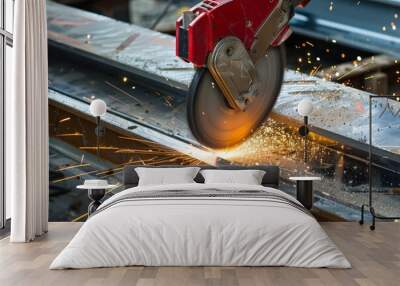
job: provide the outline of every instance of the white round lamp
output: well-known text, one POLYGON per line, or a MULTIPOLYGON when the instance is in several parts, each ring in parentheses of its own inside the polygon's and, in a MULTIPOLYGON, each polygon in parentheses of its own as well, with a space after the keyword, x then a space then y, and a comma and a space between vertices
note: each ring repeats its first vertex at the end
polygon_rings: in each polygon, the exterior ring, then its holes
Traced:
POLYGON ((308 116, 312 113, 313 109, 313 105, 311 100, 307 99, 303 99, 298 105, 297 110, 300 115, 304 117, 304 125, 299 128, 299 133, 303 138, 304 136, 304 162, 307 163, 308 161, 308 156, 307 137, 309 133, 308 120, 308 116))
POLYGON ((107 106, 105 102, 100 99, 96 99, 91 102, 90 107, 90 113, 97 118, 96 119, 97 126, 95 130, 97 144, 97 156, 101 155, 100 154, 100 137, 103 137, 105 134, 105 128, 101 126, 101 117, 105 115, 107 111, 107 106))
POLYGON ((313 105, 311 101, 312 100, 307 99, 303 99, 298 105, 298 106, 297 110, 300 115, 305 117, 310 115, 312 113, 313 109, 313 105))
POLYGON ((107 110, 107 106, 105 102, 103 100, 99 99, 96 99, 92 101, 90 105, 90 112, 93 116, 98 117, 104 116, 106 114, 107 110))

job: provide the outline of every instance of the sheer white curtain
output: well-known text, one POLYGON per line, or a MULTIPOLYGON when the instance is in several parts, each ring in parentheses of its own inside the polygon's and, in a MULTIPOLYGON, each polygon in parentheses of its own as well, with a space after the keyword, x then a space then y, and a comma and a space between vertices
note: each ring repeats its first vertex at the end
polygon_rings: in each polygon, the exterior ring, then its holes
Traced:
POLYGON ((6 97, 6 187, 11 189, 11 234, 10 241, 15 242, 26 242, 30 241, 46 232, 48 227, 48 93, 47 29, 46 16, 46 0, 17 0, 15 4, 14 33, 14 45, 13 54, 14 58, 13 81, 13 92, 6 97))

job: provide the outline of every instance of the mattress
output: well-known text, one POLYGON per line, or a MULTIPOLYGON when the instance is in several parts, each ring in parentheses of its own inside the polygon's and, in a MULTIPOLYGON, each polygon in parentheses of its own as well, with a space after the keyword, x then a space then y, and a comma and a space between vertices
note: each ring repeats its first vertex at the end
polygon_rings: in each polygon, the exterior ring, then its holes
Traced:
POLYGON ((81 228, 73 239, 51 264, 50 269, 139 266, 282 266, 316 268, 322 267, 337 268, 351 268, 350 264, 312 215, 295 199, 279 190, 262 186, 231 184, 195 184, 187 184, 137 187, 126 190, 106 200, 81 228))

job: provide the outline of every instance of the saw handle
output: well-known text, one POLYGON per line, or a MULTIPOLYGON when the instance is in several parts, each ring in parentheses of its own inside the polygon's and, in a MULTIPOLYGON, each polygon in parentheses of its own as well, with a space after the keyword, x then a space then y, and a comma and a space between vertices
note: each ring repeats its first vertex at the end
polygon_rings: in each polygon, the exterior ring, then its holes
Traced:
POLYGON ((304 8, 310 1, 311 0, 295 0, 294 3, 295 7, 300 7, 304 8))

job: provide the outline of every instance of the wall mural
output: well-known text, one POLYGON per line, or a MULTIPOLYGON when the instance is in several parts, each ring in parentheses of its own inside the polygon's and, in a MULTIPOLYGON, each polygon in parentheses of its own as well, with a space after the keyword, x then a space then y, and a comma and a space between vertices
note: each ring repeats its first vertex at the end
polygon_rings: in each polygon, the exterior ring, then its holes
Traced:
MULTIPOLYGON (((396 90, 400 81, 399 64, 393 59, 338 46, 334 49, 320 41, 295 35, 287 42, 287 58, 289 70, 286 74, 280 96, 269 119, 246 140, 232 147, 214 149, 200 144, 192 134, 187 122, 186 97, 194 75, 193 67, 175 57, 175 39, 171 36, 111 19, 111 15, 104 16, 58 4, 48 2, 49 49, 50 153, 50 221, 81 221, 86 219, 88 200, 85 190, 76 190, 76 186, 91 178, 103 178, 118 186, 107 195, 122 191, 120 184, 122 168, 127 165, 176 165, 227 164, 260 165, 265 164, 279 165, 282 170, 282 189, 293 195, 296 186, 287 178, 294 175, 317 175, 324 178, 315 184, 316 206, 330 219, 358 219, 360 206, 368 200, 369 92, 394 95, 391 99, 374 99, 372 103, 373 139, 374 204, 379 214, 387 216, 398 216, 400 207, 400 105, 396 90), (100 141, 100 156, 96 151, 95 118, 89 113, 89 104, 95 99, 102 99, 107 103, 108 111, 104 119, 105 134, 100 141), (308 160, 304 162, 305 138, 298 133, 303 119, 298 113, 297 106, 304 99, 310 99, 315 109, 309 117, 311 131, 306 148, 308 160), (358 73, 367 68, 366 73, 358 73)), ((156 25, 163 32, 170 31, 168 17, 156 25)), ((136 16, 137 23, 149 28, 152 21, 140 16, 136 16)), ((119 16, 120 20, 131 21, 132 14, 119 16)))

